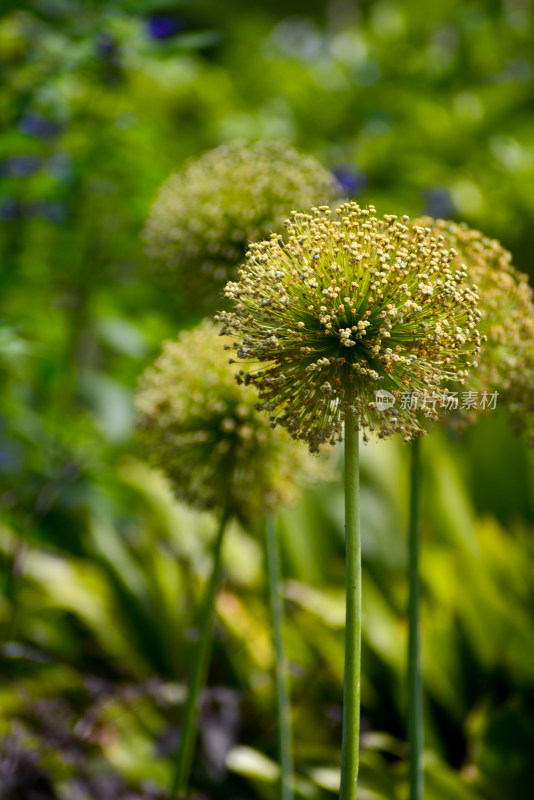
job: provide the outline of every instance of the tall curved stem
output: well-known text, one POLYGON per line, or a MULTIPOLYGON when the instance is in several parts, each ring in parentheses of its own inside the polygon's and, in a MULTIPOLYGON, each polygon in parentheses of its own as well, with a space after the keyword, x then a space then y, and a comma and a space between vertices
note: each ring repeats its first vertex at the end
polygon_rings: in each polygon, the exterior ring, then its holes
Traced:
POLYGON ((227 513, 222 515, 214 546, 212 569, 202 609, 200 632, 200 638, 197 646, 185 712, 184 724, 177 757, 176 767, 171 788, 170 800, 181 800, 187 796, 188 785, 192 759, 197 732, 200 706, 199 702, 200 692, 205 685, 209 664, 211 650, 215 592, 219 581, 222 544, 229 517, 227 513))

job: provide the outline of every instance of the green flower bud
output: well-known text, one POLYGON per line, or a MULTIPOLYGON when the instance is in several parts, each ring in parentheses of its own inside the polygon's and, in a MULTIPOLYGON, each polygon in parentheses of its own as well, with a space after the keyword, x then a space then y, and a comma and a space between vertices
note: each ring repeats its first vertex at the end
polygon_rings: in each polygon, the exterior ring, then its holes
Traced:
MULTIPOLYGON (((499 392, 499 401, 506 405, 511 414, 514 427, 519 430, 526 428, 534 435, 534 310, 533 293, 526 276, 513 268, 511 255, 498 241, 487 238, 484 234, 465 225, 448 221, 423 218, 415 224, 426 226, 435 236, 442 235, 446 247, 454 250, 456 254, 452 265, 455 270, 467 267, 470 279, 477 285, 480 295, 480 319, 479 328, 483 341, 477 365, 469 374, 469 388, 475 390, 490 390, 499 392)), ((477 419, 480 409, 459 411, 460 425, 473 424, 477 419)))
POLYGON ((292 442, 284 431, 272 430, 268 419, 256 410, 257 397, 254 389, 238 386, 213 322, 205 321, 194 330, 181 333, 177 340, 164 342, 161 356, 141 376, 135 402, 140 440, 147 450, 152 464, 165 473, 176 496, 199 509, 226 510, 246 521, 292 499, 297 481, 308 471, 310 459, 304 448, 292 442))
POLYGON ((168 283, 186 295, 187 301, 205 311, 220 306, 222 289, 245 254, 248 242, 260 240, 279 228, 292 208, 306 208, 341 196, 341 190, 334 177, 311 156, 301 154, 284 143, 262 141, 248 145, 238 141, 224 145, 188 162, 181 170, 171 175, 161 187, 150 211, 144 232, 147 253, 162 276, 166 277, 168 283))

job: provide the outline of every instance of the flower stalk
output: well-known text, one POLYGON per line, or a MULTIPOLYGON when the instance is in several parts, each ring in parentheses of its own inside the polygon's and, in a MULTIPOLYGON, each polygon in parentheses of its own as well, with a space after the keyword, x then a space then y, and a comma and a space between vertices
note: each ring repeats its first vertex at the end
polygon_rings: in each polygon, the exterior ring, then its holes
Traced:
POLYGON ((200 638, 197 646, 185 711, 184 722, 171 789, 170 800, 183 800, 187 795, 190 771, 198 727, 198 720, 200 709, 200 694, 206 683, 211 651, 215 594, 219 581, 222 545, 229 518, 228 513, 223 513, 220 522, 214 545, 212 569, 203 605, 200 626, 200 638))
POLYGON ((420 653, 420 587, 419 564, 420 536, 420 498, 422 471, 421 466, 420 440, 416 438, 411 444, 410 495, 408 542, 409 622, 408 667, 408 723, 410 800, 423 800, 423 766, 422 762, 423 746, 422 691, 420 653))
POLYGON ((278 539, 276 525, 273 515, 269 515, 266 520, 267 558, 269 581, 272 621, 276 658, 276 680, 279 744, 279 757, 281 773, 280 782, 280 792, 281 800, 293 800, 293 790, 292 785, 293 767, 291 737, 289 676, 288 664, 283 639, 283 624, 284 614, 281 587, 282 583, 278 539))
POLYGON ((340 800, 355 800, 357 796, 357 787, 359 763, 360 694, 361 672, 361 545, 359 507, 360 503, 359 474, 359 433, 353 407, 352 390, 349 383, 346 392, 345 430, 345 514, 346 536, 346 616, 342 751, 340 800))

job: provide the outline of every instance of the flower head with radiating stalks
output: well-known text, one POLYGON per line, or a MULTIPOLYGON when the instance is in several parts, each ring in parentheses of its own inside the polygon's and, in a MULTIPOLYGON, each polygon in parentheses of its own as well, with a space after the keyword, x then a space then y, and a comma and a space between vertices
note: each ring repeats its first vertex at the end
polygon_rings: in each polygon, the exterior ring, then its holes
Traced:
POLYGON ((285 431, 273 431, 267 418, 256 411, 256 392, 251 388, 245 391, 238 386, 213 322, 205 321, 193 330, 181 333, 177 339, 165 342, 159 359, 141 376, 135 402, 140 439, 154 465, 165 473, 177 497, 198 508, 224 510, 247 521, 292 499, 299 477, 321 477, 305 448, 290 440, 285 431))
MULTIPOLYGON (((469 375, 469 388, 479 391, 498 391, 500 401, 507 406, 516 429, 528 428, 534 435, 534 310, 533 293, 526 276, 513 268, 511 255, 498 241, 489 238, 479 231, 471 229, 466 225, 432 218, 423 218, 414 224, 425 226, 436 236, 443 236, 447 248, 454 248, 456 255, 452 266, 457 269, 468 269, 470 277, 479 287, 481 316, 479 329, 484 338, 478 365, 469 375)), ((481 409, 460 410, 456 421, 460 426, 476 422, 481 409)))
MULTIPOLYGON (((410 228, 408 217, 376 216, 374 208, 362 209, 355 203, 345 203, 333 213, 325 206, 307 213, 294 213, 287 225, 288 239, 277 236, 251 246, 237 282, 228 283, 225 294, 235 302, 234 311, 219 313, 223 333, 232 335, 238 358, 261 362, 262 368, 240 372, 239 379, 258 388, 262 407, 295 438, 305 439, 313 452, 324 442, 340 438, 348 396, 361 428, 375 430, 381 438, 399 431, 408 439, 423 432, 418 412, 398 401, 407 392, 437 393, 446 379, 464 380, 479 350, 477 291, 467 281, 467 272, 450 268, 456 254, 422 227, 410 228), (382 410, 376 396, 380 389, 391 394, 396 402, 393 408, 382 410)), ((429 403, 422 415, 436 420, 438 411, 429 403)))
POLYGON ((146 242, 147 253, 158 271, 170 284, 186 294, 187 298, 205 309, 220 307, 222 289, 244 256, 249 242, 261 240, 278 229, 293 208, 305 208, 342 197, 342 190, 335 178, 313 157, 301 154, 285 143, 272 141, 261 141, 250 145, 239 142, 224 145, 188 162, 181 170, 171 175, 162 186, 152 206, 143 235, 146 242))

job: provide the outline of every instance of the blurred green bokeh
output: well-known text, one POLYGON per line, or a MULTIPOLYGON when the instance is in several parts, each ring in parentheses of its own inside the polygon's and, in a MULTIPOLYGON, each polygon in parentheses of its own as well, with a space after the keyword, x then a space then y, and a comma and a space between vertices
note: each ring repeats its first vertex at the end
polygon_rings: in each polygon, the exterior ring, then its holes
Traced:
MULTIPOLYGON (((534 276, 531 238, 534 209, 533 8, 529 0, 415 2, 326 0, 226 0, 4 1, 0 13, 0 376, 0 630, 0 797, 4 800, 164 798, 178 736, 199 602, 209 566, 214 520, 175 503, 133 442, 132 398, 137 376, 158 351, 161 340, 198 321, 198 314, 152 275, 139 236, 156 188, 183 160, 228 140, 282 137, 334 170, 348 195, 385 213, 427 214, 462 220, 501 240, 512 252, 516 266, 534 276)), ((511 433, 502 407, 459 441, 437 430, 424 442, 425 474, 422 565, 426 799, 432 800, 524 800, 534 782, 534 456, 511 433)), ((277 770, 273 661, 263 543, 254 531, 233 527, 224 550, 225 580, 217 601, 218 627, 193 777, 198 798, 275 799, 277 770)), ((303 495, 300 503, 280 513, 287 605, 287 643, 291 664, 298 796, 320 799, 336 796, 341 731, 344 589, 342 488, 329 483, 303 495)), ((362 800, 407 800, 405 715, 407 447, 392 441, 366 445, 363 455, 364 604, 362 800)))

